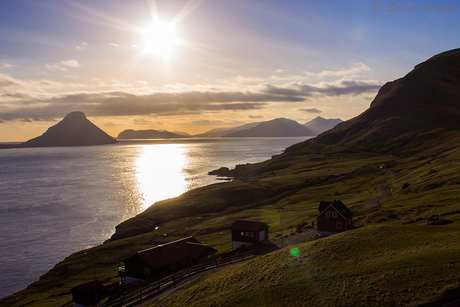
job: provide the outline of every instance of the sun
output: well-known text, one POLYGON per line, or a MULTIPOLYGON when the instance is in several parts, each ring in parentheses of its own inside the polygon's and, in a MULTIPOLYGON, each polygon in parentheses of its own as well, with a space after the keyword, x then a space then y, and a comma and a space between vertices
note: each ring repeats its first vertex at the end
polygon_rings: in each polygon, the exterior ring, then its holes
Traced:
POLYGON ((172 23, 167 23, 157 19, 152 24, 145 28, 141 30, 141 34, 143 35, 144 39, 144 51, 147 53, 152 53, 162 57, 164 60, 168 59, 173 51, 175 46, 179 43, 175 33, 175 25, 172 23))

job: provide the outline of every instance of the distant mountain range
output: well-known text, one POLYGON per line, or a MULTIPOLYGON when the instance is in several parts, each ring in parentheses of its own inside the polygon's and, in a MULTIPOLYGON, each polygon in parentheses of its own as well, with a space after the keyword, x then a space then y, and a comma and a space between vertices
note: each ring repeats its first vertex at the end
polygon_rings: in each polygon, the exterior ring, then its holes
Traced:
POLYGON ((337 126, 339 124, 343 122, 340 118, 332 119, 325 119, 319 116, 314 119, 304 124, 304 126, 308 128, 316 134, 314 135, 318 135, 337 126))
POLYGON ((153 129, 147 130, 135 130, 127 129, 129 130, 125 130, 118 134, 117 139, 148 139, 171 138, 185 138, 190 137, 190 136, 186 134, 172 133, 174 132, 165 131, 151 130, 153 129))
POLYGON ((225 135, 234 133, 242 130, 249 129, 255 127, 261 123, 262 122, 253 122, 255 123, 250 123, 230 128, 216 128, 208 131, 202 134, 194 135, 194 137, 221 137, 225 135))
POLYGON ((282 137, 305 136, 315 136, 325 131, 333 128, 338 124, 344 122, 340 119, 325 119, 321 117, 318 117, 302 125, 297 122, 296 121, 284 118, 280 118, 269 121, 251 123, 231 128, 216 128, 199 135, 195 135, 194 137, 282 137))
POLYGON ((117 141, 95 125, 87 119, 84 113, 77 111, 67 114, 65 118, 55 125, 51 127, 43 134, 26 142, 12 145, 12 144, 0 146, 0 148, 16 148, 39 147, 73 146, 104 145, 117 143, 117 141))
POLYGON ((223 137, 284 137, 307 136, 314 136, 315 134, 313 131, 306 127, 293 120, 288 119, 284 118, 278 118, 273 120, 260 123, 256 126, 251 128, 242 130, 232 133, 223 135, 223 137))

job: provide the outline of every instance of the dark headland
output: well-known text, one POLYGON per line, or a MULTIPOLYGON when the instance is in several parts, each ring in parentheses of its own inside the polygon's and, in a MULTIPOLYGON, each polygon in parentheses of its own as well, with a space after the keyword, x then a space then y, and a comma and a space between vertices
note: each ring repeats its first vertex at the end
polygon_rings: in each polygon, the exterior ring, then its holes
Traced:
POLYGON ((91 122, 86 118, 85 114, 79 111, 75 111, 66 115, 65 118, 55 125, 50 127, 47 131, 40 136, 19 144, 0 144, 0 148, 17 148, 40 147, 75 146, 101 145, 118 143, 119 142, 91 122))

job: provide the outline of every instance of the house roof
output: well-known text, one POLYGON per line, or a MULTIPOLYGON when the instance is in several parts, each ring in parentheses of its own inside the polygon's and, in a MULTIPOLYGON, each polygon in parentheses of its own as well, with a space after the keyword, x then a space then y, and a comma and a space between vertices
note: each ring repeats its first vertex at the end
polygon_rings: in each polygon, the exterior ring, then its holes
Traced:
POLYGON ((193 237, 188 237, 182 239, 137 252, 136 256, 140 257, 150 264, 152 267, 157 268, 184 259, 189 258, 196 259, 213 254, 217 251, 213 248, 201 243, 193 237))
POLYGON ((339 200, 335 200, 332 202, 320 201, 319 205, 318 206, 318 211, 319 209, 320 213, 318 216, 322 214, 327 208, 331 206, 332 207, 338 212, 346 219, 350 218, 354 215, 352 211, 345 205, 339 200))
POLYGON ((92 292, 96 289, 102 289, 103 287, 102 283, 98 280, 94 280, 89 282, 88 282, 75 287, 70 290, 73 293, 79 293, 84 294, 92 292))
POLYGON ((239 230, 250 231, 255 232, 260 231, 266 228, 268 228, 268 225, 262 222, 251 221, 245 220, 237 220, 231 225, 230 229, 235 230, 239 230))

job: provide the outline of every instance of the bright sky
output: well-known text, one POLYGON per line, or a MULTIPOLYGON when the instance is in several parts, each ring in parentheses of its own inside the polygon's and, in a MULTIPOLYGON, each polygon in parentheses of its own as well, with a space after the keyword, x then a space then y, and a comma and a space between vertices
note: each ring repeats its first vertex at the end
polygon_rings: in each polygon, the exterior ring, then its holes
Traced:
POLYGON ((382 84, 405 75, 417 64, 438 53, 460 47, 460 5, 455 1, 403 1, 396 4, 389 1, 352 1, 210 0, 204 1, 154 0, 11 0, 0 2, 0 142, 23 141, 40 135, 71 111, 82 111, 94 123, 113 136, 125 129, 162 129, 196 134, 218 127, 228 127, 285 116, 303 123, 317 117, 350 119, 367 109, 382 84))

